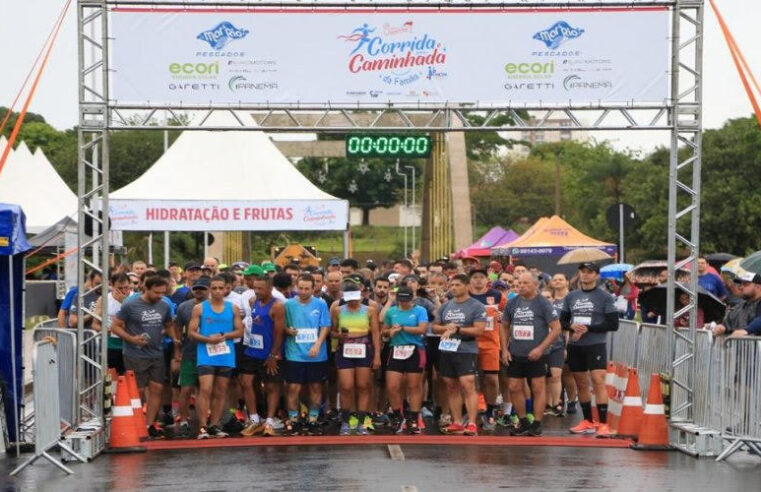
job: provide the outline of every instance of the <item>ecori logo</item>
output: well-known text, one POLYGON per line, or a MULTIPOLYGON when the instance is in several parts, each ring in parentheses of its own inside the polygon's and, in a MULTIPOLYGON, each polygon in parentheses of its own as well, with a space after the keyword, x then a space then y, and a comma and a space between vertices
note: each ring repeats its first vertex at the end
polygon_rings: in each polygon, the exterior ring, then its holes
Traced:
POLYGON ((169 72, 174 75, 184 75, 188 76, 203 75, 219 75, 219 61, 208 63, 194 63, 190 62, 186 63, 171 63, 168 67, 169 72))

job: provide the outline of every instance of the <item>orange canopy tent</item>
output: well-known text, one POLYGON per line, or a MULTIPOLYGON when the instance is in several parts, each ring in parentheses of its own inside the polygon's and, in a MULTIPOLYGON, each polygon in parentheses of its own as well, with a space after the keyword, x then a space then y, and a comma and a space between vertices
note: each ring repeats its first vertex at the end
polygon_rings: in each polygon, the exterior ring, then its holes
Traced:
POLYGON ((541 218, 528 230, 518 238, 513 241, 490 248, 492 256, 560 256, 574 249, 591 247, 600 249, 611 255, 615 255, 617 251, 617 245, 594 239, 580 232, 561 218, 556 215, 549 218, 545 217, 541 218))

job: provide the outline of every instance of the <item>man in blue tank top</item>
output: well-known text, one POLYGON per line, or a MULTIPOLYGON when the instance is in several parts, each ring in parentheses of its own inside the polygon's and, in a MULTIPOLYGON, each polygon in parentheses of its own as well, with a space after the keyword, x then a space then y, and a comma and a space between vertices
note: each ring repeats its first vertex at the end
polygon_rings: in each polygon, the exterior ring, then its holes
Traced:
POLYGON ((251 309, 251 324, 245 329, 243 342, 245 349, 237 366, 240 373, 243 394, 249 414, 249 421, 240 433, 245 436, 252 436, 261 432, 266 436, 274 436, 275 417, 280 397, 283 378, 282 360, 282 351, 285 321, 284 303, 272 296, 272 280, 258 265, 252 265, 245 272, 254 272, 253 288, 255 296, 251 309), (258 417, 254 381, 257 376, 260 381, 264 382, 267 402, 267 420, 262 424, 258 417))
POLYGON ((233 339, 243 336, 243 327, 240 310, 237 306, 224 300, 226 293, 226 283, 224 277, 216 276, 211 279, 210 299, 194 306, 189 327, 189 337, 198 342, 197 351, 197 359, 199 382, 199 390, 197 402, 197 411, 199 419, 199 430, 198 439, 205 439, 210 437, 225 437, 229 436, 218 426, 227 396, 227 390, 230 378, 235 367, 235 351, 233 339), (211 402, 212 391, 215 396, 211 402), (208 427, 208 421, 213 424, 208 427))

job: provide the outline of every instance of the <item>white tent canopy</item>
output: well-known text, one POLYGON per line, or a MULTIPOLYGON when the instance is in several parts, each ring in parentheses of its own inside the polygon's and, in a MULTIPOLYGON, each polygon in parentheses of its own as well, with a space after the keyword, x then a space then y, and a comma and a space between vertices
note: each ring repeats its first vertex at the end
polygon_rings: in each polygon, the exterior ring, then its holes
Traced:
MULTIPOLYGON (((348 202, 334 197, 322 191, 301 174, 264 133, 251 131, 196 131, 182 133, 170 148, 138 179, 110 195, 110 213, 112 228, 116 230, 157 231, 310 230, 345 230, 348 220, 348 202)), ((223 115, 208 119, 210 124, 230 124, 223 115)))
MULTIPOLYGON (((24 142, 21 142, 16 149, 11 151, 0 176, 0 201, 19 204, 25 213, 27 233, 38 233, 55 224, 62 219, 76 214, 78 203, 77 197, 66 184, 39 148, 32 154, 24 142)), ((0 149, 4 149, 7 144, 5 137, 0 137, 0 149)))

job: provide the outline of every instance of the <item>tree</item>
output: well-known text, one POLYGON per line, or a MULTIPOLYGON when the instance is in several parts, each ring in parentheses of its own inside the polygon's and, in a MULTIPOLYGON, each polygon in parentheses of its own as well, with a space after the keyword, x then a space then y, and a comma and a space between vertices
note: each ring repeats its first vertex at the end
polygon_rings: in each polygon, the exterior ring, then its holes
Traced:
MULTIPOLYGON (((369 158, 362 162, 355 159, 333 158, 305 158, 298 162, 297 167, 302 174, 325 192, 337 197, 349 200, 351 206, 361 208, 363 213, 362 224, 369 225, 369 214, 371 209, 378 207, 391 207, 403 199, 404 187, 404 177, 395 173, 395 163, 387 159, 369 158)), ((406 171, 405 166, 414 166, 418 177, 421 177, 420 159, 400 159, 400 172, 406 171)), ((412 184, 408 177, 408 186, 411 190, 412 184)), ((423 179, 419 179, 417 185, 421 183, 423 179)))

